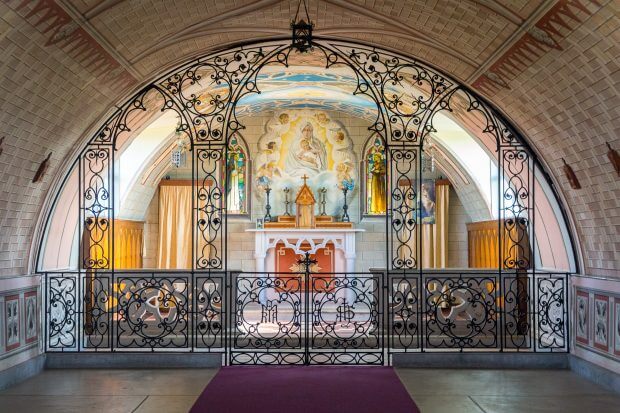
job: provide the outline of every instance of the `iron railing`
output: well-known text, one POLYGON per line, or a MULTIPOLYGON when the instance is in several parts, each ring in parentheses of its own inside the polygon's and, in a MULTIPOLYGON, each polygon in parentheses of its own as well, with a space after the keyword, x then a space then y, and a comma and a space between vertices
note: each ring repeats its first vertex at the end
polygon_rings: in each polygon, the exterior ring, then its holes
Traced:
POLYGON ((415 352, 568 352, 568 274, 477 270, 454 271, 426 270, 416 272, 324 273, 288 273, 160 271, 154 272, 49 272, 43 274, 45 350, 49 352, 207 352, 222 354, 224 364, 389 364, 393 354, 415 352))

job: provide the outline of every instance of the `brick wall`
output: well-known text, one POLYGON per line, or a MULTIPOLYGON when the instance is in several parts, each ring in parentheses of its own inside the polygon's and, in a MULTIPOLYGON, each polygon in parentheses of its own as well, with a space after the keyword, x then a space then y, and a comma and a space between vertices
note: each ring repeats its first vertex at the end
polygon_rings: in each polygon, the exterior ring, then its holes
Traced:
MULTIPOLYGON (((619 276, 620 251, 619 232, 620 190, 618 179, 606 157, 605 141, 620 150, 620 96, 618 92, 620 79, 620 25, 617 1, 605 1, 600 8, 587 3, 592 15, 579 14, 580 22, 559 41, 562 50, 551 49, 519 72, 506 88, 488 96, 523 132, 542 157, 568 206, 584 265, 581 271, 594 275, 619 276), (561 169, 561 157, 570 162, 584 187, 581 191, 570 190, 561 169)), ((129 90, 118 88, 90 66, 57 45, 45 46, 51 33, 43 33, 45 26, 36 27, 37 16, 26 20, 25 15, 37 2, 30 2, 22 11, 16 11, 21 1, 9 0, 0 4, 0 135, 6 136, 0 166, 0 276, 24 274, 29 271, 29 255, 35 227, 51 184, 64 173, 64 167, 78 143, 88 139, 108 109, 129 90), (30 184, 34 172, 49 151, 53 152, 48 172, 42 183, 30 184)), ((425 4, 413 2, 398 6, 397 2, 372 2, 347 10, 333 2, 319 5, 317 20, 323 33, 342 36, 397 49, 430 62, 465 82, 472 82, 476 69, 492 63, 493 53, 543 2, 536 2, 510 14, 503 5, 494 11, 479 5, 464 7, 458 2, 425 4), (459 38, 459 47, 451 46, 452 40, 459 38), (390 17, 391 21, 379 20, 381 15, 390 17)), ((221 12, 220 8, 201 7, 190 14, 189 2, 176 1, 174 7, 145 7, 143 2, 124 2, 90 17, 94 30, 103 33, 110 51, 132 70, 139 82, 152 78, 161 68, 229 42, 286 33, 292 5, 285 3, 270 4, 263 10, 247 12, 252 5, 227 3, 226 7, 239 9, 237 24, 247 28, 237 31, 215 29, 230 27, 232 20, 207 20, 221 12), (212 32, 201 34, 183 39, 164 19, 171 11, 192 19, 186 24, 208 24, 212 32), (157 35, 140 33, 131 18, 150 18, 150 29, 160 31, 157 35), (252 32, 251 26, 272 27, 274 32, 252 32), (164 43, 178 38, 181 48, 164 43), (138 3, 140 11, 123 9, 138 3)), ((79 6, 77 12, 86 13, 92 8, 79 6)))

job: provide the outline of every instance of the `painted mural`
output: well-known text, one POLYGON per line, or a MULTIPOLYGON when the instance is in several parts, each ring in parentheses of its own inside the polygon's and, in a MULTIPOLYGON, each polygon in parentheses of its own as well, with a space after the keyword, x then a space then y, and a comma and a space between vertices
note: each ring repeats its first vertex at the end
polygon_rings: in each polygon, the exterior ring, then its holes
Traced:
POLYGON ((260 188, 271 187, 274 211, 277 215, 280 211, 283 197, 283 189, 288 188, 295 192, 301 185, 303 176, 309 176, 308 184, 316 195, 321 187, 326 189, 326 212, 331 215, 338 215, 342 202, 341 188, 346 184, 355 194, 358 186, 357 160, 353 150, 353 143, 344 125, 331 119, 325 112, 304 110, 280 112, 267 122, 266 132, 258 141, 258 152, 255 163, 255 180, 260 188))

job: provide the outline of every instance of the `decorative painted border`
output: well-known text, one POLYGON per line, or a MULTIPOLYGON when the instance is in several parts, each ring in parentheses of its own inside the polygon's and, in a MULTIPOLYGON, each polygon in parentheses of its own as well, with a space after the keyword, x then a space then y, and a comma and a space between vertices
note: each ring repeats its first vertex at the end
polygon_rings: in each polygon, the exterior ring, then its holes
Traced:
POLYGON ((37 291, 33 290, 24 293, 24 315, 23 313, 24 326, 25 342, 28 343, 36 342, 38 339, 38 323, 39 319, 38 314, 39 310, 38 301, 37 291), (29 330, 27 325, 28 321, 28 302, 30 297, 34 297, 34 333, 32 336, 28 336, 28 332, 29 330))
POLYGON ((36 0, 36 4, 32 5, 32 0, 22 0, 21 2, 9 4, 16 12, 20 12, 25 20, 47 37, 44 47, 56 46, 72 57, 99 78, 107 79, 114 88, 121 89, 135 85, 137 81, 116 59, 54 0, 36 0))
POLYGON ((21 346, 20 323, 19 318, 21 314, 19 302, 19 295, 11 295, 5 297, 5 348, 7 352, 17 348, 21 346), (9 344, 9 303, 16 302, 17 304, 17 321, 15 325, 17 330, 16 332, 18 338, 16 343, 9 344))
MULTIPOLYGON (((575 325, 575 333, 576 341, 587 345, 589 344, 590 326, 589 296, 588 292, 577 289, 576 292, 576 297, 584 297, 586 304, 585 309, 586 313, 585 322, 585 329, 586 337, 579 335, 579 329, 575 325)), ((579 317, 577 303, 577 299, 575 299, 575 323, 579 323, 579 317)))
POLYGON ((594 309, 593 316, 593 345, 597 348, 606 352, 609 352, 609 345, 610 339, 609 335, 610 315, 610 297, 606 295, 595 294, 593 304, 594 309), (596 341, 598 331, 597 314, 598 309, 597 306, 597 302, 601 302, 605 304, 605 325, 604 323, 605 331, 605 344, 596 341))
POLYGON ((615 356, 620 356, 620 296, 614 296, 614 323, 612 324, 614 340, 614 347, 613 352, 615 356))
POLYGON ((566 37, 583 22, 582 16, 591 16, 602 6, 601 2, 594 0, 560 0, 539 19, 507 50, 490 66, 488 70, 472 82, 473 87, 487 93, 492 94, 501 89, 510 89, 509 82, 518 76, 527 68, 545 54, 552 50, 563 50, 559 42, 566 37))

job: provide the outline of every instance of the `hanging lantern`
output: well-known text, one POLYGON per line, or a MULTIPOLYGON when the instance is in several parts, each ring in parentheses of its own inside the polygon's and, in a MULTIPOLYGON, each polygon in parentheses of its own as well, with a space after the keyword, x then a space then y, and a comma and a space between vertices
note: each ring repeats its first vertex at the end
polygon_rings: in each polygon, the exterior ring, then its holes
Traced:
POLYGON ((186 166, 186 153, 187 145, 181 136, 176 140, 176 146, 171 152, 171 164, 178 168, 186 166))
POLYGON ((303 53, 306 52, 312 48, 312 32, 314 25, 309 16, 305 0, 304 0, 300 0, 298 6, 296 14, 291 23, 292 35, 292 44, 298 51, 303 53), (298 20, 299 11, 302 1, 304 5, 304 9, 306 16, 306 20, 302 17, 298 20))

